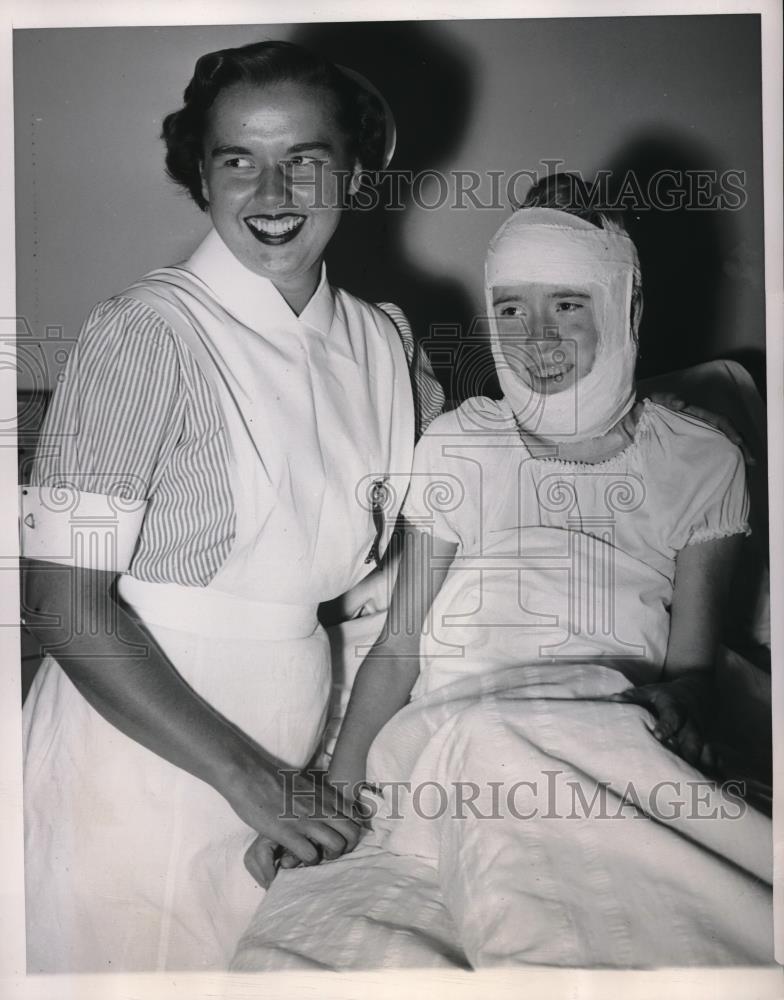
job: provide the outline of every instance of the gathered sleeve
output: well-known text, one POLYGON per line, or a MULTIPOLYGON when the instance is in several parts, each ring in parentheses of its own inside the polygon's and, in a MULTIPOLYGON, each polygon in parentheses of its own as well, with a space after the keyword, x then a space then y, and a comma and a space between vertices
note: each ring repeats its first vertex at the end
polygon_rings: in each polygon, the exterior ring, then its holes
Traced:
POLYGON ((749 535, 749 500, 743 458, 739 448, 727 442, 729 449, 724 449, 724 460, 712 470, 711 482, 708 487, 709 494, 702 509, 693 515, 686 544, 689 545, 738 534, 749 535))
POLYGON ((432 422, 442 412, 445 402, 445 392, 434 374, 430 361, 421 345, 416 342, 408 319, 399 307, 390 303, 379 303, 379 307, 389 316, 399 333, 408 361, 415 406, 415 424, 417 441, 432 422))
POLYGON ((657 409, 669 426, 669 436, 657 460, 667 469, 661 480, 666 492, 657 499, 657 504, 666 514, 669 524, 669 543, 676 552, 690 545, 739 534, 749 535, 749 501, 743 456, 739 448, 714 427, 686 414, 673 414, 657 409))

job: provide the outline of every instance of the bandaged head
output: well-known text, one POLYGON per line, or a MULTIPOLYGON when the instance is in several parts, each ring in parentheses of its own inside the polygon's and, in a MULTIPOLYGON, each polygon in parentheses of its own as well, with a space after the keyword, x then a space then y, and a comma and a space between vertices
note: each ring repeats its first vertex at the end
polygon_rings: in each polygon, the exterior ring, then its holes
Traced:
POLYGON ((521 428, 546 439, 581 440, 606 434, 634 404, 634 372, 636 357, 636 330, 632 321, 632 292, 639 273, 637 254, 631 239, 623 232, 599 228, 573 214, 550 208, 520 209, 503 224, 489 244, 485 270, 485 294, 491 334, 491 343, 502 391, 521 428), (598 337, 589 371, 561 386, 558 371, 579 371, 580 344, 562 340, 557 329, 533 329, 525 318, 499 319, 494 308, 494 288, 525 285, 552 286, 588 295, 598 337))

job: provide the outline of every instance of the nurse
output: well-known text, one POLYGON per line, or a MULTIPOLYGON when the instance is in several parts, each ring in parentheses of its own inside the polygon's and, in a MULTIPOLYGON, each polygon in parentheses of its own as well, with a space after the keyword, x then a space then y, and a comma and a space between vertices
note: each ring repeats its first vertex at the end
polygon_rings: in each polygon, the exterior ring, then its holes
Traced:
POLYGON ((410 469, 416 420, 423 424, 440 410, 444 399, 398 310, 375 307, 329 285, 322 258, 361 170, 381 168, 391 153, 394 127, 380 100, 353 75, 292 44, 270 41, 206 55, 198 61, 182 107, 164 120, 168 172, 210 216, 214 227, 187 262, 153 272, 91 311, 47 415, 31 484, 21 491, 27 625, 51 653, 39 671, 24 708, 28 972, 83 972, 224 968, 262 893, 243 865, 243 853, 258 834, 251 866, 261 882, 271 878, 273 843, 307 864, 354 847, 359 829, 325 792, 282 780, 279 767, 300 768, 312 758, 321 737, 330 690, 329 646, 316 615, 318 605, 347 591, 371 571, 385 551, 402 497, 382 485, 393 472, 410 469))

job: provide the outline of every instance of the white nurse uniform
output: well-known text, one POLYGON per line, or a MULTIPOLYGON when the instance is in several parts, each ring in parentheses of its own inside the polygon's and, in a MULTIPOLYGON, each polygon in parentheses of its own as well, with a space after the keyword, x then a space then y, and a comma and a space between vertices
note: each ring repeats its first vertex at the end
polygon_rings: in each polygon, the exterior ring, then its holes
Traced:
MULTIPOLYGON (((236 527, 228 555, 205 587, 139 578, 129 557, 117 591, 194 690, 284 764, 299 768, 312 757, 321 735, 330 692, 329 646, 316 617, 317 605, 348 590, 372 570, 371 547, 384 552, 403 496, 392 488, 396 474, 408 479, 414 440, 414 406, 406 356, 397 330, 385 312, 328 285, 325 276, 305 310, 297 317, 270 282, 244 269, 213 230, 186 264, 153 272, 121 296, 153 308, 191 353, 217 401, 227 439, 236 527), (383 519, 369 502, 376 482, 387 481, 383 519)), ((52 658, 45 660, 25 704, 26 887, 29 971, 81 972, 224 968, 262 893, 242 866, 244 850, 254 836, 215 790, 120 733, 89 705, 52 658)), ((29 487, 24 502, 35 508, 26 548, 63 563, 76 561, 73 505, 65 523, 44 487, 29 487)), ((86 511, 105 503, 119 552, 131 551, 145 531, 144 503, 126 515, 115 497, 84 493, 76 498, 86 511)))

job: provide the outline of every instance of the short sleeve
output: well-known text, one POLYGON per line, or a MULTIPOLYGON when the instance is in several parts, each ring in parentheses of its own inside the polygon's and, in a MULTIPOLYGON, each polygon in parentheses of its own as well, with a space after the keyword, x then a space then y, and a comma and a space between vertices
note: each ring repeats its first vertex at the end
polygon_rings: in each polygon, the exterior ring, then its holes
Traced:
POLYGON ((686 544, 689 545, 738 534, 750 535, 749 522, 749 501, 743 456, 737 447, 726 441, 726 445, 720 449, 721 461, 715 463, 710 479, 707 496, 701 510, 694 513, 686 544))
POLYGON ((430 531, 441 539, 467 547, 473 542, 478 529, 477 512, 474 507, 481 495, 481 468, 473 461, 467 460, 462 447, 463 439, 455 412, 449 412, 435 419, 416 445, 409 489, 401 513, 408 522, 423 531, 430 531))
POLYGON ((444 390, 435 376, 430 361, 421 345, 416 343, 411 326, 402 310, 394 304, 380 302, 379 306, 392 320, 400 335, 409 365, 415 406, 416 436, 418 440, 435 418, 442 412, 445 401, 444 390))
POLYGON ((166 438, 177 432, 172 422, 179 394, 180 374, 176 351, 167 323, 145 304, 128 299, 118 298, 96 305, 85 323, 53 395, 43 425, 31 474, 31 484, 51 487, 66 484, 86 493, 117 495, 146 500, 154 486, 157 465, 166 438))
POLYGON ((742 452, 718 430, 695 417, 646 404, 651 412, 649 449, 655 474, 656 495, 650 498, 657 511, 657 518, 666 524, 668 545, 676 552, 688 545, 738 534, 749 534, 749 501, 742 452))

